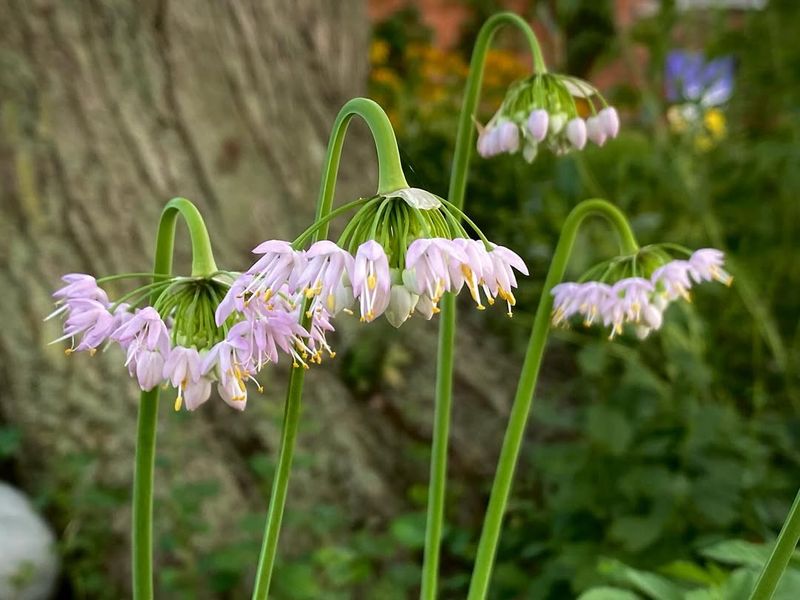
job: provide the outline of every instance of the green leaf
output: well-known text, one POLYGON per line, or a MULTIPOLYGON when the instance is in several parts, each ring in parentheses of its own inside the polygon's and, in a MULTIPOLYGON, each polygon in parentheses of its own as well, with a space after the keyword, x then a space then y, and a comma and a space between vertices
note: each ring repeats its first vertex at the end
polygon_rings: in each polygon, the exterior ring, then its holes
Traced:
POLYGON ((662 574, 689 582, 705 585, 713 585, 720 582, 714 573, 708 571, 697 564, 686 560, 677 560, 667 565, 659 570, 662 574))
POLYGON ((611 526, 609 533, 611 538, 621 543, 627 550, 634 552, 642 550, 657 540, 663 529, 663 518, 656 515, 646 517, 628 516, 624 516, 614 520, 611 526))
POLYGON ((426 514, 422 512, 405 514, 397 518, 391 523, 390 532, 397 542, 403 546, 412 549, 422 548, 424 546, 426 519, 426 514))
POLYGON ((619 456, 625 452, 629 445, 633 434, 628 420, 621 411, 602 405, 593 405, 588 410, 587 432, 592 441, 606 448, 613 455, 619 456))
POLYGON ((16 453, 20 449, 22 436, 20 430, 9 426, 0 427, 0 460, 10 457, 16 453))
POLYGON ((619 588, 605 586, 603 587, 599 587, 588 590, 579 596, 577 600, 640 600, 640 597, 633 592, 619 588))
POLYGON ((765 545, 757 544, 742 540, 725 540, 704 548, 700 550, 700 554, 705 557, 715 561, 727 564, 760 567, 766 562, 770 552, 770 547, 765 545))
POLYGON ((599 565, 600 572, 609 576, 618 582, 628 584, 640 592, 655 600, 682 600, 686 589, 657 574, 634 569, 618 561, 611 559, 602 559, 599 565))

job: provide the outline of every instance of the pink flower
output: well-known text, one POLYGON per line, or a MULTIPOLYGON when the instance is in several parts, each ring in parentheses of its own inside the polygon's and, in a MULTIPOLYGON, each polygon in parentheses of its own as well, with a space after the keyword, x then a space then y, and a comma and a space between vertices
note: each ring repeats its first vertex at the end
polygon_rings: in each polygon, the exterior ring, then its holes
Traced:
POLYGON ((352 287, 355 297, 359 299, 362 321, 370 322, 383 313, 389 304, 391 283, 388 259, 382 246, 374 240, 369 240, 359 246, 356 254, 352 277, 352 287))
POLYGON ((172 384, 178 391, 174 410, 179 410, 184 399, 187 407, 190 411, 194 410, 208 399, 211 389, 211 381, 202 375, 202 359, 198 351, 194 348, 188 348, 181 346, 176 346, 170 352, 164 364, 162 376, 172 384))
POLYGON ((732 276, 724 270, 724 253, 719 250, 710 248, 696 250, 689 259, 689 267, 688 271, 694 281, 698 283, 705 281, 709 281, 716 280, 726 285, 730 286, 733 280, 732 276))
POLYGON ((485 285, 484 289, 489 291, 492 299, 497 296, 507 302, 509 317, 512 313, 511 309, 516 302, 512 289, 517 287, 517 283, 513 268, 525 275, 529 274, 527 267, 521 257, 509 249, 502 246, 494 245, 488 255, 491 261, 491 270, 484 268, 483 277, 485 285))
POLYGON ((214 345, 203 360, 201 369, 202 375, 210 375, 218 380, 217 389, 224 402, 236 410, 242 410, 246 407, 247 395, 246 380, 252 378, 251 374, 239 360, 239 354, 247 351, 246 345, 235 335, 232 339, 230 335, 226 339, 214 345))
POLYGON ((118 342, 124 349, 128 349, 131 345, 151 351, 157 350, 164 356, 168 355, 170 344, 169 334, 166 326, 158 312, 153 308, 149 306, 135 312, 133 316, 111 334, 111 339, 118 342))
POLYGON ((106 305, 97 300, 85 298, 75 298, 68 300, 67 308, 67 318, 64 324, 64 335, 53 342, 54 343, 70 338, 74 338, 78 336, 84 336, 76 347, 73 340, 73 347, 67 350, 68 354, 74 351, 87 351, 94 352, 96 348, 108 339, 117 321, 109 311, 106 305))
POLYGON ((305 258, 302 252, 295 251, 289 242, 278 240, 269 240, 256 247, 252 252, 263 255, 246 273, 252 275, 252 279, 244 291, 263 296, 266 302, 277 290, 286 285, 292 294, 297 290, 300 276, 305 266, 305 258))
POLYGON ((679 260, 674 260, 655 270, 651 276, 651 280, 656 287, 656 291, 663 296, 668 301, 672 301, 680 297, 688 301, 690 300, 689 290, 692 284, 689 274, 691 267, 689 261, 679 260))
POLYGON ((61 301, 76 299, 88 299, 95 300, 108 307, 109 302, 106 292, 98 286, 95 278, 87 274, 73 273, 64 275, 61 279, 67 284, 53 293, 53 297, 61 301))
POLYGON ((435 307, 444 292, 454 291, 451 282, 451 262, 466 263, 468 259, 463 250, 450 240, 442 238, 421 238, 414 241, 409 245, 406 255, 406 269, 408 273, 406 277, 411 289, 415 294, 429 296, 435 307))
POLYGON ((313 244, 305 254, 307 261, 305 268, 299 278, 298 285, 305 290, 306 296, 313 299, 312 308, 321 306, 334 315, 338 307, 339 311, 347 306, 342 306, 343 291, 345 279, 354 268, 354 258, 348 253, 329 240, 322 240, 313 244))

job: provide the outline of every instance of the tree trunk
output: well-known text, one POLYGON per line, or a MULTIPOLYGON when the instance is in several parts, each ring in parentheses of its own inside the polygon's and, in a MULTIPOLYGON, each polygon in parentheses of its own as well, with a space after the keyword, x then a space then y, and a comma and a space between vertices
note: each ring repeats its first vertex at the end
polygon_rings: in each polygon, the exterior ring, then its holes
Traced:
MULTIPOLYGON (((360 0, 244 0, 172 2, 165 0, 0 0, 0 315, 0 422, 22 433, 21 451, 13 458, 13 477, 24 487, 41 497, 64 545, 69 580, 64 586, 79 598, 125 596, 129 578, 127 535, 137 394, 118 350, 66 358, 60 345, 47 345, 60 334, 57 322, 42 323, 61 273, 80 271, 100 275, 150 270, 157 217, 166 200, 179 194, 196 202, 207 220, 220 267, 238 271, 249 263, 248 250, 266 238, 292 238, 311 221, 329 129, 337 111, 348 98, 363 94, 366 79, 368 32, 364 8, 360 0)), ((435 351, 435 326, 417 322, 397 336, 381 325, 368 335, 380 351, 363 361, 352 339, 364 331, 354 322, 338 336, 342 357, 309 373, 297 463, 290 490, 290 516, 308 514, 321 504, 338 507, 340 528, 384 527, 386 519, 404 509, 406 488, 427 478, 424 462, 407 458, 412 444, 429 439, 435 351)), ((280 426, 287 369, 280 366, 264 377, 265 395, 253 398, 242 415, 214 400, 193 415, 174 414, 164 401, 159 426, 156 512, 157 574, 162 597, 174 589, 192 590, 192 598, 217 597, 209 585, 228 572, 221 566, 198 565, 199 557, 245 549, 251 552, 239 561, 237 585, 247 588, 254 565, 280 426)), ((483 477, 492 461, 464 431, 505 410, 508 368, 499 360, 482 369, 461 371, 457 389, 484 404, 457 408, 453 463, 465 473, 483 477)), ((347 142, 339 198, 351 199, 374 191, 374 154, 362 127, 353 130, 363 143, 347 142)), ((308 519, 295 518, 283 536, 282 553, 301 552, 316 542, 308 519)), ((177 265, 186 268, 188 244, 179 232, 177 265)), ((497 426, 481 431, 498 445, 497 426)), ((474 347, 467 364, 485 361, 474 347)))

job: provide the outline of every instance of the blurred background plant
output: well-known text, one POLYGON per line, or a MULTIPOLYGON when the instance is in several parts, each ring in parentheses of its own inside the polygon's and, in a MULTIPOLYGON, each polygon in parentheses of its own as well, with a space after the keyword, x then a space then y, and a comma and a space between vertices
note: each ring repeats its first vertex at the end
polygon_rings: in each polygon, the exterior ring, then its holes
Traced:
MULTIPOLYGON (((628 23, 621 11, 637 4, 575 1, 539 3, 526 16, 545 25, 551 70, 566 71, 596 83, 625 116, 621 137, 603 147, 559 158, 541 155, 531 167, 513 156, 474 161, 467 201, 483 228, 522 252, 536 276, 522 283, 519 305, 528 309, 511 321, 494 318, 495 331, 521 346, 539 290, 564 214, 580 199, 595 196, 610 198, 632 216, 641 242, 678 241, 691 247, 714 246, 727 250, 737 279, 733 289, 700 293, 693 309, 673 308, 663 331, 642 343, 635 340, 608 341, 589 331, 555 331, 548 358, 550 382, 540 390, 524 467, 519 472, 494 579, 494 598, 566 598, 596 585, 615 581, 604 557, 689 580, 660 594, 625 577, 615 578, 639 597, 676 598, 703 584, 721 589, 726 569, 743 563, 714 554, 728 539, 769 542, 785 516, 798 484, 798 285, 800 204, 796 196, 800 163, 798 105, 799 46, 792 36, 800 16, 792 2, 771 1, 765 11, 680 10, 670 3, 638 3, 648 14, 628 23), (731 100, 710 102, 667 94, 666 64, 675 49, 700 51, 710 58, 725 57, 736 65, 731 100), (692 99, 694 120, 668 118, 692 99)), ((460 44, 446 51, 435 47, 410 8, 374 29, 371 86, 395 118, 411 184, 441 192, 445 191, 469 43, 483 17, 501 3, 473 2, 475 21, 466 22, 460 44)), ((487 66, 480 122, 489 118, 508 84, 529 71, 528 58, 511 35, 502 37, 487 66)), ((454 598, 463 595, 480 515, 460 515, 453 497, 451 513, 460 517, 448 532, 445 587, 454 598)), ((612 244, 601 222, 585 239, 573 261, 575 275, 612 244)), ((725 589, 722 598, 746 597, 746 587, 725 589)), ((800 593, 796 580, 787 597, 800 593)))
MULTIPOLYGON (((565 215, 581 199, 598 196, 612 200, 631 216, 641 243, 672 241, 691 247, 717 246, 729 252, 734 286, 702 289, 691 306, 674 305, 661 332, 642 342, 627 337, 608 342, 601 332, 582 330, 554 331, 507 519, 492 588, 492 598, 684 598, 740 598, 784 517, 800 483, 800 380, 800 292, 800 119, 800 14, 793 0, 770 0, 765 10, 683 10, 690 2, 554 0, 512 3, 541 32, 550 68, 593 81, 624 116, 620 136, 604 146, 557 158, 543 152, 532 166, 512 156, 474 160, 467 197, 469 210, 486 234, 521 253, 534 273, 522 283, 513 320, 488 310, 479 319, 490 324, 494 341, 520 360, 545 271, 565 215), (730 101, 703 108, 693 128, 675 122, 664 79, 667 58, 674 49, 700 51, 709 59, 730 55, 736 66, 730 101)), ((472 41, 484 18, 509 4, 493 0, 467 0, 451 7, 461 17, 449 44, 426 21, 427 3, 409 3, 376 19, 370 50, 369 94, 385 106, 396 128, 409 184, 445 194, 457 120, 472 41)), ((292 493, 286 512, 293 552, 280 554, 273 587, 275 599, 408 598, 416 595, 424 534, 425 486, 411 483, 395 517, 354 520, 334 500, 308 508, 292 493)), ((206 525, 207 503, 220 493, 217 479, 174 480, 157 474, 157 555, 171 557, 157 569, 159 596, 173 598, 239 598, 249 584, 263 519, 263 510, 237 506, 236 526, 203 547, 185 547, 206 525)), ((110 523, 127 518, 128 487, 98 485, 93 475, 102 455, 52 456, 65 482, 42 482, 38 502, 51 521, 67 524, 60 536, 67 594, 77 598, 117 598, 119 575, 105 570, 108 552, 126 556, 127 548, 110 523)), ((450 481, 443 561, 442 598, 464 598, 491 478, 450 481)), ((413 358, 375 327, 341 357, 339 376, 358 401, 374 402, 383 390, 402 389, 402 370, 413 358)), ((515 32, 503 32, 489 56, 478 120, 485 122, 497 108, 509 83, 529 73, 529 61, 515 32)), ((571 266, 575 276, 616 245, 601 222, 580 239, 571 266)), ((275 456, 246 440, 235 440, 248 458, 249 471, 235 476, 261 482, 262 501, 268 497, 275 456)), ((12 479, 21 433, 11 425, 0 428, 0 470, 12 479)), ((429 453, 426 438, 412 432, 402 460, 424 475, 429 453)), ((782 591, 787 599, 800 596, 800 568, 794 564, 782 591)), ((308 436, 324 435, 328 426, 310 413, 304 427, 308 436)), ((273 429, 280 425, 280 403, 257 414, 273 429)), ((299 454, 296 469, 324 468, 319 456, 299 454)), ((501 441, 476 450, 493 465, 501 441)), ((182 467, 163 458, 157 468, 173 474, 182 467)))

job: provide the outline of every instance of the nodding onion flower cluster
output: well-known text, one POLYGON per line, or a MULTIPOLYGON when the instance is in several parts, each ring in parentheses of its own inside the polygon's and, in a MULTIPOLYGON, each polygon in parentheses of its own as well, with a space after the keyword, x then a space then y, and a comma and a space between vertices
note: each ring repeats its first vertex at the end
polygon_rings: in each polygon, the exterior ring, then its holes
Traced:
POLYGON ((351 204, 358 208, 337 243, 327 240, 316 241, 306 251, 298 248, 329 219, 321 219, 294 241, 268 240, 253 249, 260 258, 243 274, 220 272, 210 277, 156 277, 154 282, 134 290, 112 303, 99 283, 136 275, 114 276, 99 280, 87 274, 70 274, 63 277, 65 285, 53 294, 58 308, 47 318, 64 315, 64 335, 55 341, 72 340, 67 352, 88 351, 93 355, 100 346, 114 341, 126 352, 126 366, 143 391, 164 383, 177 388, 176 411, 184 404, 191 411, 208 400, 214 382, 222 399, 233 408, 244 410, 247 398, 246 382, 268 364, 278 362, 281 353, 291 358, 293 366, 305 368, 335 354, 325 337, 334 330, 332 319, 340 313, 351 313, 357 303, 362 322, 371 322, 382 314, 397 328, 414 313, 429 319, 438 311, 437 305, 445 291, 457 293, 466 285, 479 310, 499 298, 507 303, 509 316, 515 301, 513 290, 517 285, 514 269, 528 275, 523 259, 509 249, 488 242, 463 213, 436 196, 419 189, 407 188, 385 195, 361 199, 351 204), (458 221, 462 216, 476 231, 482 240, 470 239, 458 221), (151 305, 140 306, 150 297, 157 298, 151 305))
POLYGON ((357 304, 361 322, 371 322, 383 315, 397 328, 415 313, 428 320, 438 312, 438 303, 445 292, 457 293, 466 285, 479 310, 499 298, 507 303, 509 315, 515 302, 513 290, 517 285, 514 269, 528 275, 523 259, 509 249, 488 242, 461 211, 435 195, 417 188, 405 188, 388 194, 356 200, 357 211, 347 225, 337 243, 326 240, 315 242, 306 250, 297 249, 325 220, 316 223, 293 243, 276 240, 266 241, 253 251, 262 257, 235 282, 224 303, 247 317, 253 306, 268 304, 278 290, 304 295, 307 301, 306 317, 327 324, 341 312, 350 313, 357 304), (459 221, 462 216, 475 229, 482 240, 470 239, 459 221))
MULTIPOLYGON (((94 277, 86 274, 68 274, 63 277, 65 285, 53 294, 58 308, 47 318, 64 315, 64 335, 54 342, 72 340, 66 354, 85 350, 93 355, 102 344, 117 343, 126 353, 125 365, 143 390, 150 390, 161 384, 173 386, 177 390, 176 411, 184 404, 188 410, 194 410, 210 397, 212 384, 216 383, 220 397, 233 408, 244 410, 247 399, 246 380, 255 381, 254 376, 266 363, 278 363, 280 351, 291 357, 296 364, 306 364, 303 358, 315 355, 320 347, 327 348, 324 334, 332 328, 324 319, 313 319, 307 330, 300 323, 300 300, 279 290, 263 313, 249 312, 247 320, 227 314, 224 300, 232 289, 233 275, 223 272, 207 278, 183 277, 156 277, 154 282, 134 290, 113 303, 94 277), (137 307, 152 295, 157 298, 153 304, 137 307)), ((99 282, 123 278, 128 276, 113 276, 99 282)))
POLYGON ((625 324, 634 324, 638 337, 644 338, 662 325, 664 312, 670 303, 679 299, 690 301, 690 290, 695 284, 715 280, 729 286, 734 278, 724 270, 724 256, 721 251, 709 248, 695 251, 685 260, 675 260, 666 252, 667 246, 650 246, 641 249, 635 256, 618 258, 598 265, 587 273, 583 282, 567 282, 554 286, 551 292, 554 298, 553 325, 565 327, 574 316, 581 317, 586 327, 598 323, 611 328, 610 339, 622 332, 625 324), (603 272, 599 280, 590 279, 603 272))
POLYGON ((501 106, 485 127, 481 127, 477 145, 478 152, 482 157, 487 158, 503 153, 513 154, 521 150, 525 160, 531 162, 535 159, 540 145, 544 144, 556 154, 565 154, 574 149, 582 150, 589 139, 600 147, 608 140, 617 136, 619 129, 619 118, 616 110, 608 105, 605 99, 595 87, 580 79, 568 76, 549 73, 539 73, 514 83, 510 88, 501 106), (581 115, 589 115, 585 120, 581 115))

